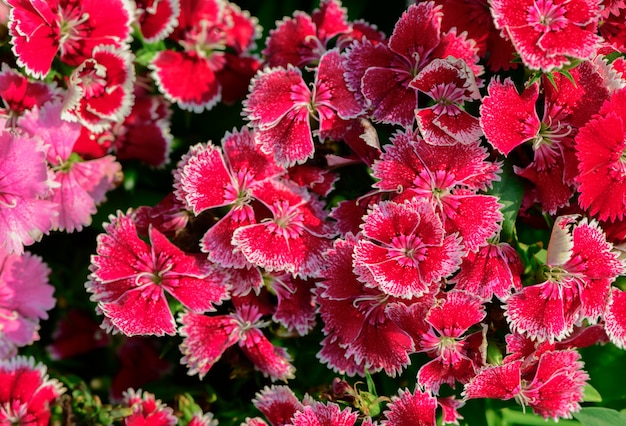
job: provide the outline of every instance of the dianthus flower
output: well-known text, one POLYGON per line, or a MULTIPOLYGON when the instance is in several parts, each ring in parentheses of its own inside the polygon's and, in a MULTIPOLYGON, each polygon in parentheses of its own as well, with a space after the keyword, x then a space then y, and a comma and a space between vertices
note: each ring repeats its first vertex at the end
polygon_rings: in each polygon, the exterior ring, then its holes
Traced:
POLYGON ((53 83, 49 84, 35 81, 31 81, 16 70, 9 67, 7 63, 2 63, 2 67, 0 73, 0 97, 3 104, 0 108, 0 117, 5 118, 7 127, 14 128, 17 126, 17 120, 27 111, 53 100, 60 100, 60 92, 53 83))
POLYGON ((73 150, 74 145, 79 137, 81 130, 80 125, 62 120, 61 115, 62 105, 58 102, 52 102, 26 114, 20 122, 20 128, 30 135, 42 139, 47 149, 47 160, 56 185, 48 198, 55 203, 58 214, 52 216, 53 229, 64 230, 68 232, 79 231, 86 225, 90 224, 97 205, 105 201, 107 192, 114 188, 121 172, 121 165, 110 155, 84 162, 73 150))
POLYGON ((624 266, 596 222, 573 216, 560 216, 555 222, 550 240, 544 271, 545 281, 535 285, 527 286, 507 299, 506 314, 512 330, 526 335, 540 341, 547 340, 551 342, 562 340, 571 334, 575 324, 585 319, 594 322, 604 315, 609 295, 611 283, 624 271, 624 266))
POLYGON ((380 180, 373 186, 391 194, 396 201, 415 197, 429 201, 441 219, 447 234, 458 233, 466 250, 475 251, 499 230, 502 217, 497 197, 477 193, 487 189, 493 181, 498 179, 499 164, 487 161, 487 151, 480 145, 478 139, 474 143, 436 146, 428 144, 418 136, 408 131, 396 133, 380 158, 373 164, 373 175, 380 180))
POLYGON ((177 424, 178 420, 174 414, 172 409, 157 399, 154 394, 140 390, 142 389, 135 390, 131 388, 124 392, 123 397, 123 403, 132 409, 132 414, 124 419, 123 425, 128 426, 144 426, 148 425, 161 426, 173 426, 177 424))
POLYGON ((53 60, 58 54, 62 62, 75 66, 90 58, 95 47, 101 45, 109 45, 117 48, 121 47, 130 40, 131 24, 134 19, 134 5, 128 0, 111 0, 104 8, 99 1, 55 0, 43 2, 34 0, 7 0, 8 5, 12 6, 9 23, 13 52, 17 58, 18 65, 23 66, 27 73, 37 78, 46 76, 50 70, 53 60))
POLYGON ((425 141, 434 145, 452 145, 456 143, 474 143, 482 134, 478 119, 466 112, 463 108, 465 102, 476 100, 480 98, 478 87, 472 71, 462 59, 455 59, 449 57, 445 59, 434 59, 422 69, 416 77, 408 85, 432 98, 431 106, 418 105, 416 113, 418 127, 425 141))
POLYGON ((400 204, 390 201, 382 202, 374 206, 364 218, 362 237, 357 244, 354 251, 354 266, 359 277, 367 286, 378 289, 392 296, 406 298, 419 297, 430 291, 433 283, 454 273, 461 262, 462 248, 458 235, 446 233, 440 219, 429 202, 422 199, 413 199, 400 204))
POLYGON ((313 65, 318 61, 328 49, 330 40, 337 37, 337 46, 344 46, 355 40, 360 40, 364 37, 375 42, 383 40, 385 36, 376 30, 376 28, 362 21, 354 22, 348 22, 346 9, 341 6, 341 0, 322 0, 318 9, 315 9, 311 15, 301 11, 295 12, 291 18, 287 17, 277 23, 276 28, 270 31, 263 54, 267 65, 271 67, 286 67, 290 65, 300 68, 313 65))
POLYGON ((39 338, 38 332, 40 319, 48 319, 47 312, 55 306, 55 300, 53 296, 54 287, 49 284, 48 277, 50 270, 39 257, 26 253, 20 255, 7 253, 5 249, 0 247, 0 360, 15 355, 18 347, 28 345, 39 338))
POLYGON ((545 419, 572 418, 572 413, 580 410, 580 403, 583 397, 583 389, 588 378, 587 374, 582 370, 583 364, 580 360, 580 356, 575 350, 563 350, 561 351, 546 351, 540 355, 537 362, 524 363, 521 359, 495 366, 489 366, 480 371, 465 387, 463 394, 465 399, 482 398, 492 398, 506 400, 513 398, 523 406, 530 406, 534 411, 545 419))
POLYGON ((68 93, 63 106, 62 117, 66 120, 79 122, 93 132, 99 132, 110 128, 114 123, 121 122, 129 114, 134 99, 133 88, 135 77, 133 62, 134 57, 127 48, 115 48, 109 45, 101 45, 94 48, 91 56, 84 61, 73 71, 68 80, 68 93))
POLYGON ((163 40, 173 32, 178 23, 178 18, 180 14, 181 0, 136 0, 137 10, 137 15, 136 19, 145 42, 150 43, 154 43, 163 40))
POLYGON ((55 185, 49 178, 46 162, 46 154, 47 148, 41 139, 18 135, 6 130, 0 130, 0 190, 0 247, 9 253, 23 254, 24 245, 30 245, 39 240, 44 233, 48 233, 52 227, 56 209, 56 204, 45 199, 55 185))
POLYGON ((0 423, 10 425, 17 424, 21 425, 44 426, 49 425, 50 415, 50 406, 65 390, 56 379, 48 379, 46 366, 39 362, 35 364, 34 358, 30 357, 19 356, 5 361, 0 360, 0 423))
MULTIPOLYGON (((325 336, 322 342, 322 347, 317 357, 335 371, 345 373, 351 376, 356 374, 364 375, 366 370, 372 373, 383 370, 390 376, 396 376, 410 361, 408 355, 414 351, 413 339, 387 315, 388 304, 399 300, 376 288, 368 287, 359 281, 353 269, 353 253, 358 240, 356 236, 348 233, 344 239, 335 240, 334 247, 325 254, 327 265, 322 274, 322 280, 315 291, 319 313, 324 324, 323 331, 325 336), (387 343, 381 345, 382 340, 387 343)), ((417 304, 427 310, 433 302, 432 292, 428 292, 425 297, 405 301, 406 303, 417 304)), ((361 274, 366 274, 366 269, 361 274)))
POLYGON ((181 315, 179 320, 182 325, 180 333, 184 339, 179 349, 183 355, 181 363, 188 366, 188 375, 198 374, 200 378, 204 377, 215 363, 219 360, 226 349, 237 344, 254 365, 265 377, 269 377, 273 381, 290 379, 294 377, 295 368, 290 364, 290 357, 284 348, 273 345, 261 331, 268 323, 261 320, 262 314, 257 306, 235 301, 235 312, 226 315, 208 316, 188 312, 181 315))
POLYGON ((581 128, 576 138, 576 152, 579 162, 579 175, 574 179, 581 185, 577 188, 580 193, 579 204, 582 208, 587 209, 591 215, 601 220, 620 220, 624 218, 626 190, 626 89, 621 89, 611 95, 610 99, 604 103, 598 115, 581 128))
POLYGON ((179 45, 183 50, 161 50, 148 65, 152 70, 152 76, 160 90, 169 101, 176 103, 182 109, 197 112, 210 109, 222 100, 226 103, 234 102, 244 95, 249 80, 259 68, 259 60, 248 54, 260 32, 256 18, 251 17, 247 11, 243 11, 235 4, 227 1, 211 0, 181 0, 178 25, 168 38, 179 45))
POLYGON ((417 92, 408 85, 430 61, 436 58, 445 58, 452 55, 465 61, 476 75, 482 74, 482 68, 477 65, 478 59, 473 41, 467 40, 464 34, 458 35, 454 29, 443 34, 441 30, 442 11, 432 2, 421 2, 410 5, 396 24, 388 43, 374 43, 366 39, 353 43, 346 53, 346 80, 350 89, 363 97, 365 105, 372 110, 371 117, 377 121, 409 127, 414 121, 417 102, 417 92))
POLYGON ((593 0, 574 0, 565 2, 556 0, 494 0, 490 3, 496 26, 507 34, 525 65, 532 69, 542 70, 547 72, 565 65, 569 65, 572 58, 583 59, 589 58, 595 53, 599 39, 597 32, 600 15, 599 1, 593 0))
POLYGON ((106 320, 103 326, 109 330, 117 330, 127 335, 173 335, 176 331, 175 322, 165 297, 166 291, 192 311, 200 313, 214 310, 214 304, 219 304, 228 297, 228 287, 224 273, 200 256, 187 254, 171 243, 164 235, 154 228, 149 229, 150 245, 140 239, 131 217, 118 212, 117 216, 110 215, 110 223, 104 225, 105 233, 98 236, 97 254, 92 257, 90 280, 86 284, 87 291, 92 293, 91 300, 98 303, 98 308, 104 315, 106 320))
POLYGON ((441 384, 445 383, 453 387, 456 382, 467 383, 484 364, 486 356, 486 328, 466 335, 468 330, 482 321, 486 314, 480 298, 464 291, 454 290, 440 294, 428 310, 419 305, 406 306, 401 304, 391 305, 388 311, 389 315, 397 325, 411 335, 415 342, 415 352, 426 352, 433 359, 422 366, 418 372, 417 378, 420 385, 434 394, 438 395, 441 384))
POLYGON ((346 68, 338 50, 333 48, 322 56, 316 69, 315 80, 312 91, 307 87, 300 69, 290 66, 286 68, 279 67, 267 69, 257 74, 251 83, 249 95, 244 103, 244 115, 250 122, 250 126, 256 128, 255 139, 264 153, 273 154, 277 163, 287 166, 303 163, 314 155, 315 149, 312 130, 312 120, 318 121, 320 139, 336 136, 333 131, 337 121, 354 118, 363 112, 363 108, 357 100, 355 93, 349 90, 343 77, 346 68))

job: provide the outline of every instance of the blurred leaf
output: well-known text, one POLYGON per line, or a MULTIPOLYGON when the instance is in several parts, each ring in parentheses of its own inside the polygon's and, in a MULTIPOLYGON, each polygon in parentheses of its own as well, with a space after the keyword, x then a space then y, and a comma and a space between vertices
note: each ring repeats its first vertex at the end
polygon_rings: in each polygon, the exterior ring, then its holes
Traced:
POLYGON ((591 385, 587 383, 584 389, 583 402, 602 402, 602 398, 600 393, 591 385))
POLYGON ((583 426, 621 426, 626 425, 626 415, 615 410, 601 407, 586 407, 577 413, 573 413, 573 415, 583 426))
POLYGON ((523 412, 507 408, 501 409, 503 419, 505 425, 518 425, 523 426, 527 425, 531 426, 560 425, 564 425, 568 426, 573 425, 580 425, 579 421, 559 419, 558 423, 551 419, 543 419, 542 417, 530 412, 523 412))
POLYGON ((504 217, 501 234, 501 241, 512 242, 515 238, 515 223, 521 204, 524 192, 524 188, 520 179, 513 171, 511 166, 506 161, 502 168, 502 172, 500 175, 500 181, 493 182, 493 188, 487 193, 498 197, 500 203, 504 206, 501 210, 504 217))

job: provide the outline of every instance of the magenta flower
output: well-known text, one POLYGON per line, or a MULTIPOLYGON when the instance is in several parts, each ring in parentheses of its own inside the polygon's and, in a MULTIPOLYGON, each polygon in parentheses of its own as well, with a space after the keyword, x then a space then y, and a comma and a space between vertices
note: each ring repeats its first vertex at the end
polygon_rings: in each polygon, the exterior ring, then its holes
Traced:
POLYGON ((154 57, 149 66, 152 70, 152 76, 160 90, 169 101, 176 103, 180 108, 198 113, 213 108, 222 98, 226 103, 238 100, 233 94, 239 95, 241 86, 245 89, 249 80, 259 68, 259 61, 248 54, 260 32, 256 18, 251 17, 247 11, 243 11, 235 4, 227 1, 209 0, 182 0, 176 29, 168 38, 178 44, 183 50, 162 50, 154 57), (196 76, 192 80, 188 76, 196 76))
POLYGON ((575 179, 579 184, 579 205, 601 220, 621 220, 624 216, 626 188, 626 162, 624 158, 626 150, 626 89, 621 89, 611 95, 610 99, 602 107, 599 114, 592 119, 581 129, 576 137, 576 154, 579 161, 579 174, 575 179))
POLYGON ((221 141, 221 149, 211 144, 203 145, 199 144, 192 147, 179 163, 174 175, 175 196, 197 215, 208 209, 231 206, 230 211, 207 231, 200 241, 201 248, 211 260, 225 267, 243 268, 252 266, 242 253, 234 250, 232 240, 234 232, 239 228, 256 222, 255 213, 252 204, 254 197, 254 188, 266 180, 284 174, 285 170, 274 162, 272 156, 263 153, 254 142, 254 133, 245 127, 240 130, 227 133, 221 141))
POLYGON ((464 103, 480 99, 480 94, 472 71, 462 59, 453 59, 449 57, 445 59, 434 59, 422 69, 419 73, 411 82, 409 86, 429 96, 432 100, 433 106, 418 105, 416 113, 418 127, 425 141, 434 145, 452 145, 456 143, 474 143, 482 134, 478 119, 466 112, 463 108, 464 103))
POLYGON ((271 386, 266 386, 259 392, 255 396, 252 402, 256 408, 264 414, 272 426, 281 426, 287 424, 296 412, 302 411, 304 407, 289 387, 273 385, 271 386))
POLYGON ((35 364, 34 358, 30 357, 19 356, 8 360, 0 360, 0 381, 2 385, 0 393, 0 424, 20 424, 38 426, 45 426, 49 424, 50 416, 50 406, 65 390, 61 384, 55 379, 49 379, 45 365, 39 362, 35 364))
POLYGON ((102 45, 94 48, 91 56, 79 65, 71 74, 68 81, 68 94, 63 107, 62 117, 69 121, 78 121, 93 132, 100 132, 110 128, 114 123, 121 122, 129 114, 134 99, 133 88, 135 77, 133 62, 133 56, 127 48, 115 48, 109 45, 102 45))
POLYGON ((617 288, 611 288, 611 291, 604 316, 606 332, 611 342, 620 348, 624 349, 626 346, 626 292, 623 291, 617 288))
POLYGON ((505 301, 513 290, 519 291, 522 289, 521 278, 523 271, 523 266, 518 255, 513 247, 506 243, 489 243, 479 248, 478 252, 470 252, 463 258, 458 273, 448 282, 455 283, 455 289, 466 291, 488 301, 495 295, 500 301, 505 301))
POLYGON ((55 300, 53 296, 54 288, 48 281, 50 270, 40 257, 25 253, 21 255, 7 253, 4 248, 0 248, 0 360, 16 355, 17 348, 30 344, 39 339, 39 320, 48 318, 47 312, 55 306, 55 300))
POLYGON ((373 186, 388 192, 400 200, 415 197, 429 201, 440 218, 448 235, 458 232, 466 251, 475 251, 499 231, 502 218, 497 197, 476 193, 481 190, 486 190, 497 177, 500 165, 487 161, 487 151, 480 145, 478 140, 469 144, 457 144, 449 146, 434 146, 426 143, 418 136, 409 132, 395 134, 392 139, 392 144, 386 146, 385 152, 373 166, 373 175, 380 180, 373 186))
POLYGON ((31 138, 24 135, 16 135, 3 129, 0 133, 0 185, 0 248, 9 253, 22 254, 25 245, 29 245, 40 239, 44 233, 48 233, 52 226, 56 208, 54 203, 45 199, 49 195, 51 188, 55 186, 49 177, 45 159, 47 148, 39 138, 31 138))
POLYGON ((486 355, 486 329, 480 329, 466 336, 470 328, 482 322, 486 314, 480 298, 464 291, 454 290, 440 295, 429 309, 425 310, 418 305, 407 306, 400 304, 390 306, 389 315, 397 325, 411 335, 415 342, 415 352, 426 352, 433 359, 421 367, 417 374, 418 383, 433 394, 438 395, 441 384, 445 383, 453 387, 456 382, 467 383, 484 364, 486 355))
POLYGON ((409 127, 414 121, 417 102, 417 92, 408 86, 418 73, 434 58, 445 58, 452 55, 465 61, 476 75, 482 74, 482 68, 477 65, 478 59, 473 42, 467 40, 464 35, 457 35, 454 29, 442 35, 441 26, 442 13, 440 8, 435 6, 433 2, 420 2, 409 7, 395 25, 394 30, 387 44, 375 44, 367 40, 354 43, 347 52, 346 63, 346 80, 350 89, 362 95, 367 106, 372 109, 372 118, 377 121, 409 127))
POLYGON ((560 216, 555 223, 549 245, 544 275, 546 279, 543 283, 525 287, 508 298, 506 314, 512 330, 540 341, 547 340, 551 342, 564 339, 572 333, 574 324, 585 318, 594 323, 604 314, 609 295, 610 284, 624 271, 624 266, 610 245, 596 222, 589 222, 574 216, 560 216))
POLYGON ((437 399, 428 392, 423 392, 417 388, 413 394, 407 389, 400 389, 397 396, 393 396, 391 402, 384 413, 386 419, 380 424, 383 426, 436 426, 436 417, 437 399))
POLYGON ((583 364, 580 360, 580 356, 575 350, 565 350, 561 351, 548 351, 540 355, 538 362, 525 364, 521 359, 500 365, 487 367, 480 371, 465 387, 463 394, 466 399, 481 398, 493 398, 505 400, 513 398, 523 406, 527 405, 533 408, 534 412, 546 419, 572 418, 572 413, 580 410, 580 403, 583 397, 583 389, 588 378, 587 374, 582 370, 583 364))
POLYGON ((498 28, 506 32, 525 65, 532 69, 542 70, 547 72, 570 64, 571 58, 584 59, 589 58, 595 53, 599 39, 597 33, 600 14, 599 2, 594 0, 574 0, 570 1, 550 0, 493 0, 490 4, 495 23, 498 28))
POLYGON ((268 209, 271 216, 258 222, 239 227, 233 232, 232 243, 236 249, 241 252, 250 263, 270 271, 281 271, 290 273, 303 279, 318 276, 323 267, 322 253, 331 247, 332 226, 326 221, 326 214, 322 209, 321 204, 307 193, 287 181, 271 180, 269 179, 261 182, 253 188, 252 195, 268 209))
POLYGON ((291 66, 287 68, 270 68, 258 73, 251 83, 250 92, 244 104, 244 114, 250 121, 250 126, 256 128, 255 140, 260 145, 263 152, 274 155, 276 162, 282 165, 289 166, 303 163, 314 155, 314 145, 311 119, 319 122, 319 133, 320 139, 334 136, 333 128, 338 120, 346 120, 357 117, 364 111, 353 92, 349 90, 343 77, 346 69, 338 50, 333 49, 321 56, 316 72, 313 92, 308 88, 299 69, 291 66))
POLYGON ((106 156, 93 160, 83 161, 72 151, 81 131, 81 126, 75 123, 70 123, 61 119, 62 105, 58 102, 54 102, 32 111, 23 117, 19 126, 27 133, 43 140, 47 148, 47 161, 52 170, 52 174, 56 185, 48 198, 56 204, 58 214, 52 217, 53 228, 70 232, 82 230, 83 226, 91 224, 92 215, 96 213, 96 206, 105 201, 107 192, 114 188, 121 172, 121 165, 111 156, 106 156))
POLYGON ((75 66, 90 58, 95 47, 101 45, 109 45, 119 49, 130 40, 131 24, 134 18, 134 6, 129 0, 112 0, 104 9, 98 1, 56 0, 44 2, 33 0, 8 0, 7 3, 12 6, 9 22, 9 27, 13 49, 19 65, 24 67, 27 73, 37 78, 46 76, 50 70, 53 60, 58 54, 62 62, 75 66))
POLYGON ((328 426, 354 426, 357 420, 358 413, 353 411, 348 407, 342 410, 338 404, 330 402, 326 404, 316 401, 309 405, 304 406, 302 410, 295 413, 293 417, 286 426, 309 426, 313 425, 328 426))
POLYGON ((509 78, 502 83, 493 79, 489 85, 489 96, 485 97, 481 109, 481 125, 489 142, 501 152, 507 155, 515 148, 525 142, 531 142, 534 153, 533 161, 525 167, 514 166, 515 173, 529 180, 532 184, 531 200, 539 202, 544 211, 553 214, 560 208, 569 205, 574 192, 578 163, 574 149, 574 138, 579 128, 584 125, 600 108, 609 95, 608 86, 603 70, 607 65, 599 58, 592 62, 588 61, 571 70, 571 76, 574 82, 561 75, 555 75, 550 83, 545 77, 542 81, 542 89, 545 94, 541 119, 539 119, 536 107, 540 87, 536 82, 519 94, 509 78))
POLYGON ((290 357, 284 349, 273 345, 264 335, 260 329, 268 324, 261 320, 262 316, 257 306, 246 304, 236 306, 236 312, 227 315, 209 316, 196 314, 189 312, 181 315, 179 320, 182 325, 180 333, 183 337, 183 342, 180 346, 180 350, 183 355, 180 363, 188 366, 188 375, 198 374, 200 378, 204 377, 214 364, 219 360, 226 349, 237 344, 258 370, 273 381, 278 380, 285 381, 294 377, 295 368, 290 364, 290 357))
POLYGON ((155 395, 141 390, 128 389, 123 395, 123 401, 125 405, 132 409, 131 415, 124 418, 124 426, 148 426, 146 425, 172 426, 176 425, 178 420, 174 414, 172 408, 168 407, 159 400, 156 399, 155 395))
POLYGON ((214 310, 214 304, 219 304, 228 297, 228 287, 224 274, 207 261, 199 257, 185 253, 175 246, 156 229, 150 227, 149 234, 150 246, 137 236, 136 226, 128 216, 118 212, 118 216, 110 216, 111 223, 105 225, 105 233, 98 236, 97 254, 92 257, 90 280, 86 284, 87 291, 92 293, 91 300, 98 303, 98 308, 107 320, 104 325, 109 331, 117 330, 127 335, 173 335, 176 331, 175 322, 165 297, 165 292, 169 293, 191 311, 200 313, 214 310))
POLYGON ((446 234, 440 219, 435 213, 430 203, 421 199, 414 199, 401 204, 388 201, 375 205, 364 219, 362 238, 358 242, 354 251, 354 266, 359 278, 368 286, 379 290, 392 296, 406 298, 419 297, 432 290, 433 284, 456 271, 461 261, 462 249, 458 236, 446 234))
MULTIPOLYGON (((377 288, 370 288, 359 282, 352 266, 353 262, 352 257, 357 241, 355 236, 348 234, 345 240, 341 239, 335 240, 334 247, 325 254, 327 265, 323 273, 322 280, 315 291, 319 313, 324 324, 323 330, 325 337, 321 342, 322 347, 317 357, 335 371, 351 375, 364 375, 366 370, 372 373, 383 370, 390 376, 396 376, 410 361, 408 355, 414 351, 413 339, 387 315, 387 306, 397 300, 377 288), (387 343, 380 346, 381 340, 387 343)), ((434 299, 429 295, 423 298, 410 301, 428 309, 434 299)))

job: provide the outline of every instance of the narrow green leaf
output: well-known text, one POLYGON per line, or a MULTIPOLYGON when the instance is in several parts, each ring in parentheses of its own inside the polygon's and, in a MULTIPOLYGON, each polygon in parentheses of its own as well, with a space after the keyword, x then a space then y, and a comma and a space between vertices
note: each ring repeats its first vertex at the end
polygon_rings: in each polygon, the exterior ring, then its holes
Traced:
POLYGON ((579 421, 559 419, 558 423, 551 419, 547 420, 540 416, 529 412, 523 412, 507 408, 501 409, 503 420, 506 422, 510 422, 510 424, 524 426, 543 426, 550 425, 569 426, 580 425, 579 421))

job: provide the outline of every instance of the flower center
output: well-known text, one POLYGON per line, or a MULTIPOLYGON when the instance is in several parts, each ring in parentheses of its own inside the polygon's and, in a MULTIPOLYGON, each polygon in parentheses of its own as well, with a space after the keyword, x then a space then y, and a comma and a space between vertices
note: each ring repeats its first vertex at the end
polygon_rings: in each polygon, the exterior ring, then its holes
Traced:
POLYGON ((425 252, 426 248, 421 239, 415 235, 400 235, 393 238, 391 242, 391 247, 388 251, 388 257, 394 259, 402 266, 417 267, 425 258, 425 252))
POLYGON ((59 10, 59 46, 62 56, 71 55, 76 54, 87 35, 89 30, 88 25, 84 25, 89 19, 89 14, 80 12, 78 8, 71 7, 69 8, 59 10))
POLYGON ((436 103, 433 108, 433 112, 438 115, 444 114, 454 116, 458 115, 461 111, 458 105, 465 99, 465 90, 450 84, 440 83, 433 87, 429 94, 435 101, 436 103))
POLYGON ((527 20, 529 24, 537 30, 542 32, 557 31, 562 29, 567 25, 567 20, 564 15, 566 11, 562 5, 556 4, 550 0, 537 0, 534 5, 529 9, 527 20))
POLYGON ((282 201, 274 204, 271 209, 274 215, 274 219, 269 224, 270 231, 281 235, 285 238, 290 239, 297 238, 302 234, 303 228, 304 215, 297 206, 292 206, 286 201, 282 201))

